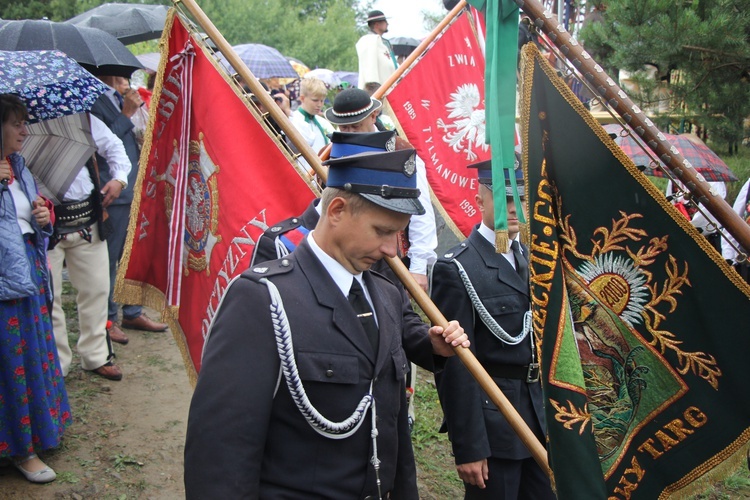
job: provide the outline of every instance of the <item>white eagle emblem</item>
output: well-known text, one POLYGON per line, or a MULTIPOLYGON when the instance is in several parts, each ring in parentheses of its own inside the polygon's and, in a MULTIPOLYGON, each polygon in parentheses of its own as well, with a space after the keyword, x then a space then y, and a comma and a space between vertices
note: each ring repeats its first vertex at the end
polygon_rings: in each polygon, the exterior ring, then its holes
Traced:
POLYGON ((451 96, 451 101, 445 106, 449 112, 448 120, 453 120, 453 123, 446 124, 442 119, 438 119, 437 126, 445 132, 443 139, 456 153, 465 152, 467 160, 476 160, 478 156, 474 151, 480 148, 487 152, 488 146, 485 142, 485 110, 477 108, 482 104, 479 90, 476 84, 471 83, 459 86, 451 96))

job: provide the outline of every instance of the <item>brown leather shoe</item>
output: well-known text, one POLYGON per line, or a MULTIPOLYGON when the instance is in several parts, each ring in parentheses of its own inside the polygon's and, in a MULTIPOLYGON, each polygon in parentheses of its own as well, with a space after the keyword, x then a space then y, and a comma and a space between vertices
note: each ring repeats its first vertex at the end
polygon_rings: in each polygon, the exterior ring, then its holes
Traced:
POLYGON ((123 328, 154 332, 160 332, 165 331, 168 327, 168 325, 164 323, 160 323, 150 319, 143 313, 138 317, 133 319, 123 318, 121 324, 123 328))
POLYGON ((123 374, 119 367, 110 361, 104 365, 94 370, 91 370, 92 372, 105 378, 110 380, 117 381, 121 380, 123 378, 123 374))
POLYGON ((107 330, 110 340, 117 343, 125 345, 129 343, 129 339, 119 327, 114 322, 107 330))

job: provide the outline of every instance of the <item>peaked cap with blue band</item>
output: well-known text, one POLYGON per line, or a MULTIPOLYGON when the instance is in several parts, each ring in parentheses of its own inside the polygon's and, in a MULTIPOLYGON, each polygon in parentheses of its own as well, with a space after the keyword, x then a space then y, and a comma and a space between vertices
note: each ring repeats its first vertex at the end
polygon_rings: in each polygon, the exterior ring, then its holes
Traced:
POLYGON ((389 131, 366 133, 347 133, 335 131, 331 136, 331 142, 332 146, 330 154, 330 158, 336 158, 369 152, 373 153, 377 152, 394 151, 396 142, 395 135, 395 131, 389 131))
MULTIPOLYGON (((492 186, 492 169, 491 160, 483 161, 468 165, 467 168, 476 169, 478 180, 481 184, 492 186)), ((523 173, 522 169, 520 167, 520 155, 516 152, 516 167, 514 171, 519 196, 524 197, 525 195, 525 189, 523 173)), ((509 170, 505 168, 506 194, 507 197, 513 197, 514 195, 509 176, 509 170)))
POLYGON ((327 187, 336 188, 361 195, 366 199, 380 206, 392 211, 414 215, 423 215, 425 211, 418 198, 421 191, 417 188, 416 167, 416 152, 413 148, 395 151, 375 153, 365 153, 328 160, 322 164, 328 165, 327 187))

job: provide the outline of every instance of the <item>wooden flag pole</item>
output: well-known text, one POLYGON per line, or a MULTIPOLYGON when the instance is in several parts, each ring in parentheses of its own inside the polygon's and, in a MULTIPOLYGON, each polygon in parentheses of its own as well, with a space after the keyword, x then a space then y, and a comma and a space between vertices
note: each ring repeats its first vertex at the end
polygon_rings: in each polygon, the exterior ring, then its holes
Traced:
MULTIPOLYGON (((469 348, 457 347, 454 351, 506 419, 528 449, 541 468, 552 478, 545 447, 536 437, 525 422, 479 362, 469 348)), ((267 109, 278 111, 279 117, 271 113, 280 125, 288 123, 294 133, 301 139, 297 131, 260 85, 245 64, 236 54, 194 0, 176 0, 184 5, 222 52, 267 109)), ((397 276, 434 325, 446 327, 448 322, 423 289, 419 286, 401 260, 397 258, 385 258, 397 276)), ((323 168, 318 157, 312 153, 313 162, 307 155, 303 155, 321 178, 327 180, 327 172, 323 168)), ((448 19, 439 24, 444 28, 450 21, 466 4, 463 0, 451 12, 448 19)), ((303 140, 300 151, 313 152, 303 140)), ((423 50, 432 42, 425 39, 418 48, 423 50)), ((390 86, 400 75, 395 74, 387 82, 390 86)), ((412 62, 421 54, 416 51, 410 57, 412 62)), ((432 40, 443 30, 433 30, 432 40)), ((382 85, 383 92, 390 87, 382 85)), ((291 139, 293 135, 287 132, 291 139)))
MULTIPOLYGON (((454 349, 456 354, 487 395, 506 419, 541 468, 552 479, 552 473, 549 467, 546 449, 519 414, 478 360, 470 349, 459 347, 454 349)), ((427 294, 416 282, 400 259, 393 257, 386 257, 386 261, 431 322, 436 325, 445 326, 449 323, 427 294)))
MULTIPOLYGON (((411 66, 427 49, 449 24, 459 15, 466 5, 466 0, 460 0, 459 2, 436 27, 431 33, 426 36, 414 50, 395 71, 372 95, 372 98, 381 99, 391 87, 411 66)), ((328 144, 320 153, 321 160, 324 161, 329 158, 332 145, 328 144)))
POLYGON ((674 148, 646 115, 604 71, 572 36, 551 12, 545 10, 540 0, 514 0, 517 5, 529 16, 536 27, 541 29, 571 63, 597 91, 603 100, 607 102, 640 137, 643 141, 670 170, 744 248, 750 248, 750 227, 717 192, 713 192, 708 183, 695 170, 676 148, 674 148))
POLYGON ((248 86, 254 95, 285 133, 289 139, 313 169, 317 175, 324 179, 327 177, 327 173, 321 164, 321 160, 310 147, 299 132, 252 73, 245 63, 241 60, 234 50, 215 26, 194 0, 173 0, 175 5, 182 4, 190 13, 234 69, 248 86))

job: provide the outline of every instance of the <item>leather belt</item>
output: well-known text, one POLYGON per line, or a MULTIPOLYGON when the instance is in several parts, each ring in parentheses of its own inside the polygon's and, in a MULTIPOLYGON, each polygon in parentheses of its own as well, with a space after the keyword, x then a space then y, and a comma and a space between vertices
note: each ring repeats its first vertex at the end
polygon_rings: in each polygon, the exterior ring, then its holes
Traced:
POLYGON ((55 217, 55 229, 58 234, 66 234, 80 230, 90 226, 96 221, 95 206, 91 196, 83 200, 73 202, 63 203, 54 207, 55 217))
POLYGON ((529 383, 534 383, 539 381, 539 363, 532 363, 528 365, 497 365, 484 367, 488 374, 494 378, 499 378, 523 380, 529 383))

